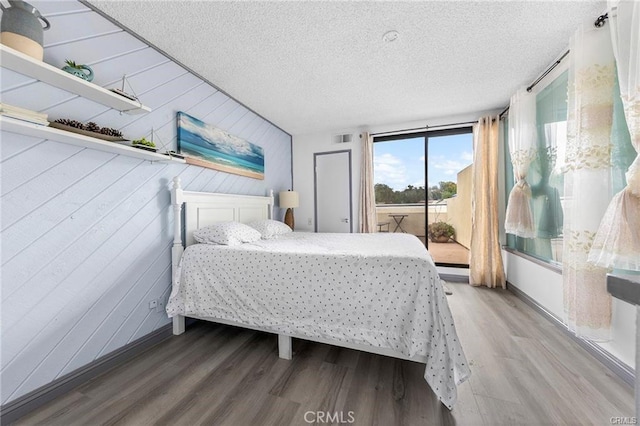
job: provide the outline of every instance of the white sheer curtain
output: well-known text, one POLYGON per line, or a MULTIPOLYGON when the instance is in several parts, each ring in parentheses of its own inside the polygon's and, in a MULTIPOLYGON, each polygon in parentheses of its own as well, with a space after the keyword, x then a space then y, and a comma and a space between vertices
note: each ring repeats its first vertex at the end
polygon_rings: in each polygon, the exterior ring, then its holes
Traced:
POLYGON ((522 88, 515 93, 511 98, 509 110, 509 132, 508 143, 514 175, 516 182, 509 195, 506 212, 505 225, 506 232, 522 237, 529 238, 535 238, 535 229, 531 206, 531 189, 526 179, 530 165, 536 155, 536 96, 522 88))
POLYGON ((550 178, 549 179, 553 184, 557 184, 565 170, 565 166, 567 138, 567 121, 559 121, 561 122, 545 123, 545 139, 548 147, 551 151, 550 158, 552 159, 551 164, 550 178))
MULTIPOLYGON (((627 186, 612 199, 601 223, 589 255, 589 261, 600 266, 629 270, 640 271, 640 157, 636 156, 626 174, 627 186)), ((628 1, 609 1, 609 24, 613 49, 616 61, 621 96, 632 145, 636 152, 640 152, 640 2, 628 1)))
POLYGON ((359 229, 361 233, 371 233, 376 232, 377 218, 376 211, 373 166, 373 138, 367 131, 362 134, 362 153, 361 166, 360 189, 359 218, 359 229))
POLYGON ((606 290, 606 269, 592 265, 587 260, 595 235, 610 199, 610 156, 611 146, 610 135, 612 122, 613 104, 612 94, 615 80, 615 67, 610 37, 607 29, 590 27, 581 28, 572 36, 569 75, 567 141, 564 184, 564 224, 563 269, 564 307, 568 326, 579 336, 598 341, 608 340, 609 336, 611 313, 611 299, 606 290))

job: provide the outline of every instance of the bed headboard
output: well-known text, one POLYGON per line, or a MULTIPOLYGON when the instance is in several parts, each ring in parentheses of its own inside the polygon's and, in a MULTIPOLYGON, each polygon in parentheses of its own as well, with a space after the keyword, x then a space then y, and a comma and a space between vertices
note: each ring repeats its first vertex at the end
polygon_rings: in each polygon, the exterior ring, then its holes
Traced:
POLYGON ((273 205, 274 205, 273 192, 268 197, 228 194, 212 193, 185 191, 181 188, 180 178, 176 176, 173 180, 173 188, 171 192, 171 197, 174 213, 174 231, 173 258, 175 271, 183 250, 183 230, 185 246, 193 244, 193 233, 196 229, 219 222, 234 221, 244 223, 264 219, 272 219, 273 205), (184 204, 185 211, 183 224, 182 208, 184 204))

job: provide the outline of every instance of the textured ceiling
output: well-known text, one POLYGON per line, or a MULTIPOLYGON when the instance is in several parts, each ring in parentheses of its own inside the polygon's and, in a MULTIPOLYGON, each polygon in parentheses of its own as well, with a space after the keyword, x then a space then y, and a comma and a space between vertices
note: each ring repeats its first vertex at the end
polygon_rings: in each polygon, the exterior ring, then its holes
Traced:
POLYGON ((510 95, 520 86, 528 84, 567 48, 570 36, 582 21, 593 21, 606 7, 605 1, 435 1, 413 2, 326 1, 270 2, 236 1, 231 2, 157 1, 90 1, 98 8, 192 69, 238 100, 291 134, 331 131, 366 126, 379 126, 465 114, 501 108, 508 104, 510 95), (384 43, 381 36, 389 30, 399 31, 399 38, 393 43, 384 43))

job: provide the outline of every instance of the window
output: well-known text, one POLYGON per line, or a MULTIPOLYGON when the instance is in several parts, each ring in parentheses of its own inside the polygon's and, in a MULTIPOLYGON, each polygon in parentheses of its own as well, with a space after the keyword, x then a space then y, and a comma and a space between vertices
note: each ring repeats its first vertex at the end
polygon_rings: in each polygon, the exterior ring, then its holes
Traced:
MULTIPOLYGON (((562 265, 563 229, 563 205, 564 183, 563 175, 566 138, 568 71, 566 71, 539 92, 536 98, 537 130, 537 156, 531 164, 527 178, 532 192, 532 199, 531 203, 536 232, 535 238, 522 238, 507 233, 507 246, 511 248, 557 266, 562 265)), ((621 190, 626 184, 624 173, 634 157, 619 95, 619 87, 614 87, 614 116, 612 132, 612 195, 621 190)), ((513 170, 508 148, 508 117, 501 123, 505 142, 506 192, 507 198, 514 184, 513 170)))
MULTIPOLYGON (((537 155, 531 164, 527 178, 532 194, 531 203, 536 232, 536 238, 523 238, 507 234, 507 246, 553 264, 562 264, 562 214, 563 178, 561 161, 564 157, 563 150, 566 140, 567 102, 566 97, 569 72, 565 71, 536 96, 537 132, 537 155)), ((507 197, 515 183, 508 147, 506 150, 506 183, 507 197)), ((508 145, 507 118, 503 123, 505 145, 508 145)))

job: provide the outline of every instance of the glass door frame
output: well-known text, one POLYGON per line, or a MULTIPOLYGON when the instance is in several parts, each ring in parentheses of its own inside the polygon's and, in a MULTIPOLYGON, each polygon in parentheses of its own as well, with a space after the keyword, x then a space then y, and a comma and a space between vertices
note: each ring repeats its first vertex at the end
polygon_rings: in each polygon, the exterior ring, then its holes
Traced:
MULTIPOLYGON (((374 136, 373 143, 382 142, 387 142, 406 139, 419 138, 424 138, 424 148, 425 188, 425 198, 427 202, 425 204, 425 235, 425 245, 428 251, 429 244, 428 231, 429 210, 428 212, 428 154, 429 138, 467 134, 473 133, 473 126, 460 127, 434 130, 427 130, 418 132, 406 133, 382 136, 374 136)), ((466 269, 470 268, 468 264, 447 263, 441 262, 435 262, 437 266, 459 268, 466 269)))

